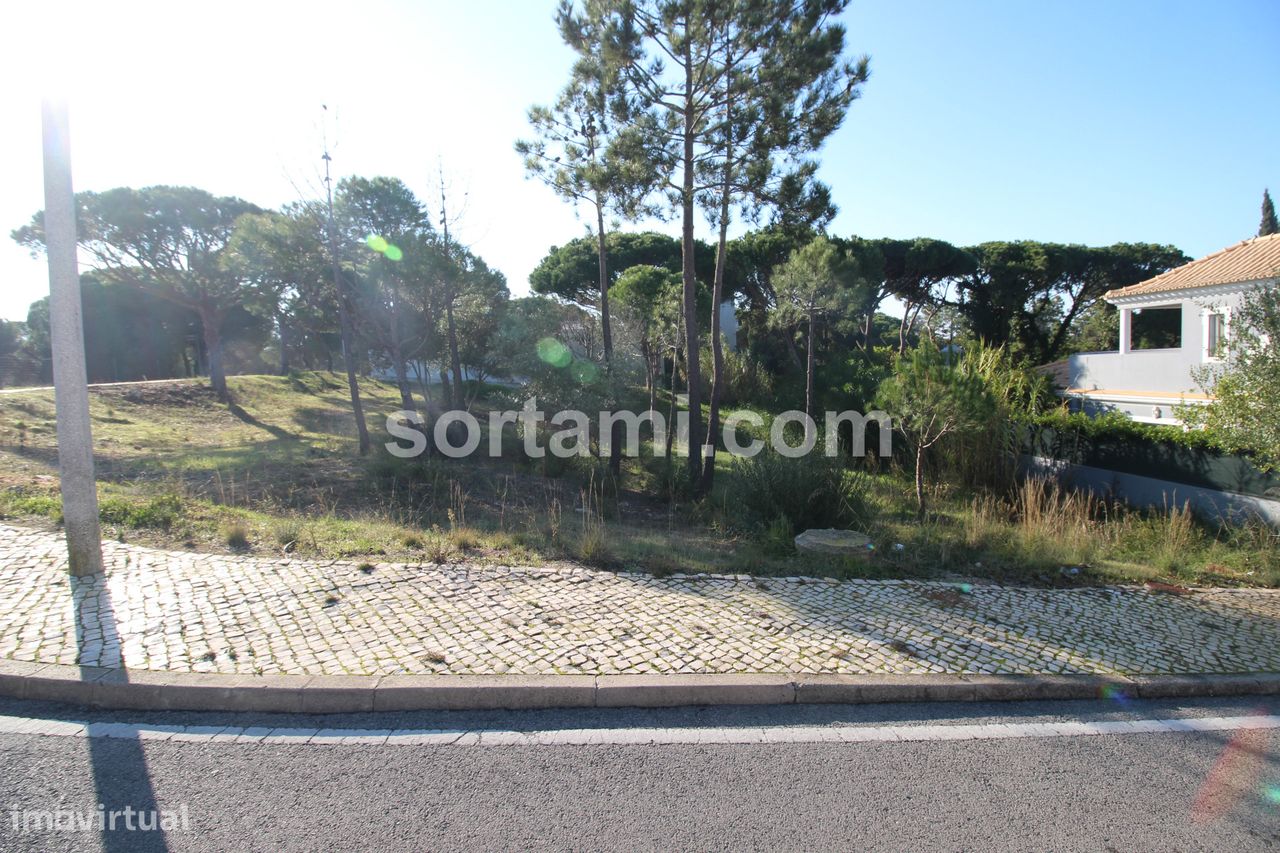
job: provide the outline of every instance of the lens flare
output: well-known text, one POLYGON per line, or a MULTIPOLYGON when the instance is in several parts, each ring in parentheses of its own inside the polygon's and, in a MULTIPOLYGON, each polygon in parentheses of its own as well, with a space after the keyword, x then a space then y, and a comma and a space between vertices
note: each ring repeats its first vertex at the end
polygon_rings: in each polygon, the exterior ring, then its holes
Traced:
POLYGON ((548 337, 539 340, 536 345, 537 355, 543 361, 557 368, 563 368, 568 366, 572 359, 572 354, 567 346, 554 338, 548 337))
POLYGON ((588 384, 594 381, 598 375, 598 369, 594 363, 582 360, 575 360, 572 364, 570 371, 572 375, 579 383, 588 384))
MULTIPOLYGON (((1227 744, 1197 794, 1191 810, 1192 822, 1199 824, 1208 823, 1221 818, 1232 810, 1238 802, 1252 791, 1257 791, 1265 757, 1269 754, 1268 748, 1269 732, 1263 729, 1243 729, 1236 732, 1227 744)), ((1262 789, 1262 797, 1274 803, 1280 803, 1280 786, 1262 789)))
POLYGON ((1121 687, 1111 684, 1104 684, 1099 691, 1100 698, 1107 700, 1113 700, 1122 705, 1128 704, 1130 697, 1121 687))
POLYGON ((1264 789, 1264 799, 1270 803, 1275 805, 1280 806, 1280 785, 1273 785, 1264 789))
POLYGON ((369 235, 366 239, 366 245, 373 251, 383 254, 388 260, 395 261, 401 260, 403 256, 402 250, 380 235, 369 235))

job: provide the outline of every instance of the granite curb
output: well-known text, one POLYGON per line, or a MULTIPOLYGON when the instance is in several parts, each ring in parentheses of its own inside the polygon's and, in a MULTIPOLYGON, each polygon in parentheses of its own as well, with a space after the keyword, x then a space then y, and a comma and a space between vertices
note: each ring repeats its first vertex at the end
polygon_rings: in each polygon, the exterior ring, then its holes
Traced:
POLYGON ((778 674, 558 675, 508 675, 262 676, 77 667, 0 659, 0 696, 114 709, 310 713, 344 713, 378 711, 525 709, 601 707, 666 707, 700 705, 774 705, 779 704, 1055 700, 1125 697, 1148 699, 1280 694, 1280 673, 1177 674, 1165 675, 990 675, 966 674, 884 675, 778 674))

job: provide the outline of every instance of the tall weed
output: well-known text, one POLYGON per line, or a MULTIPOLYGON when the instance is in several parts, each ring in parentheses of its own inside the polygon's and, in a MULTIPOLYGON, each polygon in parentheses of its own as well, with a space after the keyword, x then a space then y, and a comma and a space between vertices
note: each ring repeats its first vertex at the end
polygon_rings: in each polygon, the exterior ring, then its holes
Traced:
POLYGON ((838 459, 827 457, 820 447, 799 458, 789 458, 767 449, 752 457, 740 459, 732 497, 748 519, 758 530, 772 529, 776 537, 778 519, 785 519, 793 534, 809 528, 843 528, 866 523, 871 515, 865 475, 844 468, 838 459))

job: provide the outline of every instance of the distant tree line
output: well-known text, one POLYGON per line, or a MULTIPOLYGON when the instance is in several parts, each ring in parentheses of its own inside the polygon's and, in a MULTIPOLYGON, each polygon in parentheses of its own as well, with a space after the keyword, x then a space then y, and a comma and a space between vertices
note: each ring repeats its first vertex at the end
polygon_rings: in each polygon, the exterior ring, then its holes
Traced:
MULTIPOLYGON (((806 229, 769 227, 726 242, 722 296, 733 303, 740 319, 737 344, 773 373, 799 367, 808 349, 798 344, 813 335, 831 359, 888 347, 901 352, 925 333, 945 342, 976 338, 992 346, 1005 347, 1025 364, 1044 364, 1083 349, 1102 349, 1117 323, 1100 296, 1109 289, 1137 283, 1190 260, 1173 246, 1125 243, 1102 247, 1028 241, 990 242, 963 248, 937 239, 843 238, 806 229), (793 256, 804 253, 815 238, 824 241, 829 259, 816 266, 787 267, 793 256), (896 300, 898 317, 890 317, 882 310, 889 299, 896 300), (803 303, 804 329, 794 323, 795 305, 803 303), (809 314, 823 321, 808 329, 809 314)), ((597 310, 599 289, 594 240, 580 238, 551 249, 529 277, 533 290, 597 310)), ((679 239, 654 232, 614 233, 608 235, 611 289, 629 277, 633 268, 657 268, 676 275, 682 267, 679 239)), ((716 249, 699 241, 695 243, 695 275, 709 304, 716 249)))
MULTIPOLYGON (((89 376, 95 382, 207 374, 215 391, 227 396, 227 371, 351 366, 354 375, 385 367, 398 383, 406 410, 463 406, 466 374, 492 368, 485 349, 508 293, 505 278, 450 235, 447 196, 442 195, 439 218, 434 224, 426 206, 399 179, 350 177, 339 182, 330 199, 301 201, 270 212, 237 198, 220 198, 198 188, 159 186, 77 194, 79 247, 93 268, 81 277, 89 376), (428 365, 445 365, 438 375, 446 399, 431 401, 425 394, 428 365), (415 402, 410 378, 423 380, 424 399, 415 402)), ((49 339, 47 299, 33 303, 26 323, 3 326, 0 348, 19 358, 36 380, 48 378, 49 339)), ((13 231, 13 239, 36 252, 44 250, 43 214, 37 211, 29 224, 13 231)), ((362 412, 359 417, 362 449, 369 449, 362 412)), ((360 412, 357 386, 352 383, 352 407, 360 412)))

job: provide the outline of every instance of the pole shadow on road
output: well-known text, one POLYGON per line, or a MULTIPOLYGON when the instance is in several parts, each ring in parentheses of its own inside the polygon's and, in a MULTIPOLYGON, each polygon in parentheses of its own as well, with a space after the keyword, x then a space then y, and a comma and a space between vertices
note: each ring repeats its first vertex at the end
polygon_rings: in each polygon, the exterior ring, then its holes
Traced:
MULTIPOLYGON (((89 737, 85 739, 96 798, 95 806, 100 806, 105 816, 121 815, 112 827, 109 822, 101 831, 102 849, 108 853, 155 853, 168 850, 167 839, 159 823, 160 813, 141 740, 136 736, 126 738, 89 737), (134 829, 130 830, 124 816, 126 808, 144 816, 144 825, 135 814, 132 820, 134 829)), ((89 661, 97 661, 96 666, 118 669, 121 676, 127 679, 120 639, 106 573, 83 577, 70 577, 75 620, 77 656, 83 678, 90 677, 89 661)))

